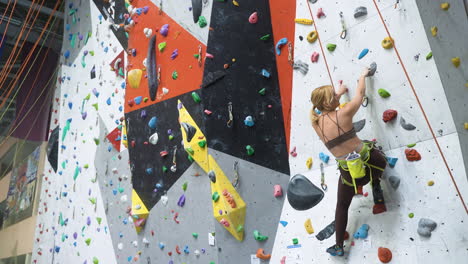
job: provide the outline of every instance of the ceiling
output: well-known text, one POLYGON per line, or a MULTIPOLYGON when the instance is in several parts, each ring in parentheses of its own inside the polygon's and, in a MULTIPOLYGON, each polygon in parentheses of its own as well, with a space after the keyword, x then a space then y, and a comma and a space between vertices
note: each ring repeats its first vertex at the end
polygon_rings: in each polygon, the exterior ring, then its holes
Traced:
MULTIPOLYGON (((3 116, 0 120, 0 139, 7 133, 9 128, 15 119, 16 109, 16 101, 13 97, 21 82, 18 82, 8 98, 4 98, 6 89, 10 89, 11 85, 18 76, 18 72, 24 62, 31 48, 39 37, 50 16, 51 18, 48 29, 44 33, 38 45, 37 51, 42 43, 59 54, 61 49, 63 37, 63 11, 66 0, 0 0, 0 21, 4 20, 0 25, 0 42, 2 38, 2 34, 6 36, 3 42, 0 54, 0 72, 9 72, 5 81, 0 84, 0 105, 4 100, 6 103, 0 110, 0 117, 3 116), (26 25, 25 32, 17 45, 16 44, 19 34, 27 16, 28 12, 32 12, 33 18, 37 16, 35 20, 31 19, 26 25), (7 63, 8 58, 14 50, 19 55, 16 61, 7 63), (52 17, 51 14, 57 1, 60 4, 58 13, 57 10, 52 17), (31 30, 27 38, 25 38, 26 33, 30 28, 31 30), (16 4, 12 12, 12 8, 15 1, 16 4), (40 4, 43 4, 41 8, 40 4), (6 106, 10 104, 8 108, 6 106), (9 7, 7 8, 9 2, 9 7)), ((28 68, 24 68, 26 73, 28 68)), ((43 76, 47 78, 51 76, 43 76)))

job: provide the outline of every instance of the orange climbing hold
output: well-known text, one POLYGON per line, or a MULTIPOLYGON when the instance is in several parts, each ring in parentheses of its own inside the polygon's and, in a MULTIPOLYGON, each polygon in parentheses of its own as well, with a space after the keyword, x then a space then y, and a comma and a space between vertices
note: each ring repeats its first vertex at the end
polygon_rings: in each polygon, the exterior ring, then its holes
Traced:
POLYGON ((392 253, 389 248, 379 247, 378 251, 378 255, 379 259, 382 263, 389 263, 392 259, 392 253))
POLYGON ((268 260, 272 257, 271 256, 270 254, 267 255, 265 254, 263 249, 261 248, 259 248, 256 253, 256 257, 263 260, 268 260))
POLYGON ((406 157, 408 161, 417 161, 421 160, 421 155, 414 149, 406 149, 405 152, 406 157))

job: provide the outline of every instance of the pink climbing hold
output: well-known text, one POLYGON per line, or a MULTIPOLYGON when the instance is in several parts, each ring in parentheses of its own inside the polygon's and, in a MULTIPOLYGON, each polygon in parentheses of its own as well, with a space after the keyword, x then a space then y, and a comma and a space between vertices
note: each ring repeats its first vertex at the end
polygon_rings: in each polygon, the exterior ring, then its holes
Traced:
POLYGON ((315 52, 314 52, 311 57, 311 61, 314 63, 316 63, 317 62, 319 57, 319 53, 315 52))
POLYGON ((254 24, 256 24, 258 21, 258 16, 257 12, 255 12, 251 14, 249 18, 249 23, 254 24))
POLYGON ((212 113, 213 112, 207 109, 205 109, 204 112, 206 115, 211 115, 212 113))
POLYGON ((291 156, 296 157, 297 155, 296 151, 296 147, 294 147, 290 152, 291 156))
POLYGON ((280 259, 280 264, 286 264, 286 256, 283 256, 281 260, 280 259))
POLYGON ((325 13, 324 13, 322 8, 319 8, 317 12, 317 17, 320 18, 323 16, 325 16, 325 13))
POLYGON ((206 59, 207 58, 213 59, 214 57, 212 54, 208 53, 206 53, 205 57, 206 55, 206 59))
POLYGON ((281 197, 283 194, 281 185, 275 185, 274 188, 274 197, 281 197))

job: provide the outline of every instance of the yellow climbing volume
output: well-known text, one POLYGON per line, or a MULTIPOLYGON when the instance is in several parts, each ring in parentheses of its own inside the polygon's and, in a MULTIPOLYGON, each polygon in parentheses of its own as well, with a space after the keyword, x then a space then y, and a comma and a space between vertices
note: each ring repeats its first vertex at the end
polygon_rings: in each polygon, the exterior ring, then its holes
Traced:
POLYGON ((310 19, 300 18, 296 18, 295 21, 296 23, 306 25, 312 25, 314 21, 310 19))

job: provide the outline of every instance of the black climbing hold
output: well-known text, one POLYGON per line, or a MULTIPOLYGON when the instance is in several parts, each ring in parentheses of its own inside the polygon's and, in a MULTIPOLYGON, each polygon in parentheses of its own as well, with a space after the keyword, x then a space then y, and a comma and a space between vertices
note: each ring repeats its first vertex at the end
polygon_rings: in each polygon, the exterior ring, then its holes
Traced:
POLYGON ((403 129, 410 131, 416 129, 416 127, 410 123, 407 123, 405 119, 402 117, 400 117, 400 124, 403 129))
POLYGON ((217 71, 213 72, 209 72, 204 78, 201 88, 205 88, 210 86, 220 80, 225 77, 226 73, 223 71, 217 71))
POLYGON ((57 172, 58 160, 58 154, 59 134, 59 127, 57 126, 52 132, 49 138, 47 146, 47 156, 48 160, 55 172, 57 172))
POLYGON ((392 188, 396 190, 399 186, 400 182, 400 178, 395 176, 390 176, 388 180, 389 180, 389 182, 392 187, 392 188))
POLYGON ((149 43, 147 57, 147 69, 148 85, 150 97, 153 102, 156 98, 157 90, 159 84, 158 83, 158 78, 156 68, 156 55, 155 57, 156 52, 155 48, 156 44, 156 35, 153 35, 149 43))
POLYGON ((369 67, 369 72, 367 76, 373 76, 375 73, 377 68, 377 64, 374 62, 372 62, 369 67))
POLYGON ((299 36, 299 40, 302 41, 303 41, 303 36, 299 36))
POLYGON ((335 221, 333 221, 317 234, 316 237, 319 241, 324 241, 322 240, 327 239, 332 236, 335 232, 335 221))
POLYGON ((307 210, 312 208, 316 205, 323 199, 324 195, 323 191, 311 182, 304 176, 300 174, 296 174, 296 175, 292 177, 288 185, 287 195, 289 203, 294 209, 299 210, 307 210))
POLYGON ((208 174, 208 176, 213 183, 216 183, 216 175, 214 171, 209 171, 208 174))
POLYGON ((192 0, 192 7, 193 17, 194 23, 198 23, 199 17, 201 16, 202 10, 202 0, 192 0))
POLYGON ((309 69, 309 68, 308 64, 300 60, 296 60, 298 61, 294 62, 293 69, 297 69, 298 70, 304 75, 306 75, 309 69))
POLYGON ((354 17, 356 18, 367 15, 367 8, 363 6, 359 6, 361 7, 357 7, 354 12, 354 17))
POLYGON ((360 132, 365 126, 366 123, 366 119, 363 119, 359 121, 353 123, 354 128, 356 132, 360 132))
POLYGON ((183 122, 182 121, 181 125, 184 129, 186 133, 187 137, 187 141, 190 142, 193 138, 197 130, 196 129, 196 128, 187 123, 183 122))

